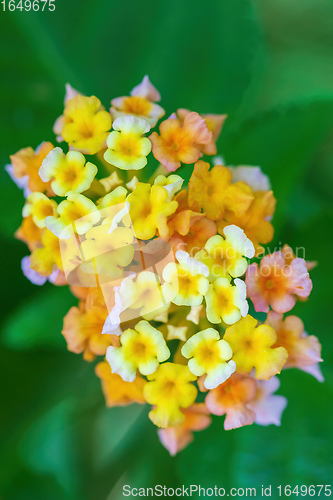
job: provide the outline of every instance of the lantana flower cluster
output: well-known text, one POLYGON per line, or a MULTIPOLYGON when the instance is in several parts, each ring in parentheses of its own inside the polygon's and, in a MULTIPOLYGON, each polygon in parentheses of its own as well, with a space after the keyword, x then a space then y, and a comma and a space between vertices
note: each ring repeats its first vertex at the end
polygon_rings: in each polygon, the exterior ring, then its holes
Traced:
POLYGON ((321 381, 321 347, 317 338, 306 333, 302 320, 290 312, 297 301, 306 301, 313 286, 308 272, 315 264, 297 256, 288 245, 268 254, 264 246, 272 241, 275 200, 268 178, 259 167, 227 166, 217 154, 216 143, 226 118, 225 114, 202 114, 181 108, 166 118, 164 109, 159 105, 160 95, 147 76, 128 95, 112 99, 110 110, 105 109, 97 97, 84 95, 67 85, 63 113, 54 124, 55 142, 43 142, 36 150, 27 147, 12 155, 7 171, 24 193, 23 221, 15 236, 26 243, 30 252, 22 261, 23 273, 38 286, 48 281, 57 286, 69 286, 79 305, 71 308, 65 316, 62 333, 70 351, 90 362, 97 360, 94 370, 101 381, 107 407, 133 404, 150 404, 149 418, 157 427, 161 442, 173 456, 191 442, 194 432, 208 428, 214 415, 224 416, 224 429, 228 430, 256 423, 260 425, 279 424, 287 402, 285 397, 275 394, 279 387, 278 374, 284 369, 294 367, 309 373, 321 381))

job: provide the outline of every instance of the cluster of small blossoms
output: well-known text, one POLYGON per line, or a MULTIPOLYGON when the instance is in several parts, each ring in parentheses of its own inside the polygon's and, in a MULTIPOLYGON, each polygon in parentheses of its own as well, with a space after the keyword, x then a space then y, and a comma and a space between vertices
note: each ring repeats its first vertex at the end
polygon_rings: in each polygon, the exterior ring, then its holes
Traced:
POLYGON ((66 314, 62 333, 70 351, 80 354, 89 362, 101 357, 95 367, 108 406, 149 403, 149 418, 157 426, 161 443, 174 455, 193 439, 193 432, 208 428, 212 415, 225 415, 224 428, 228 430, 255 423, 262 425, 279 425, 287 399, 275 393, 279 386, 277 375, 285 368, 296 367, 322 380, 320 369, 321 347, 317 338, 307 334, 300 318, 288 314, 298 300, 305 301, 313 288, 308 272, 315 264, 295 256, 289 245, 264 256, 264 246, 273 239, 272 217, 275 209, 275 199, 268 180, 259 167, 227 167, 217 155, 216 142, 227 115, 205 114, 181 108, 162 121, 166 111, 159 105, 160 95, 147 76, 127 96, 112 98, 110 111, 106 110, 96 96, 84 96, 67 84, 63 114, 55 122, 54 131, 61 148, 45 141, 35 150, 25 147, 12 156, 7 171, 24 193, 23 221, 15 236, 27 244, 30 252, 22 261, 23 272, 34 284, 41 285, 48 281, 60 286, 68 285, 80 303, 66 314), (260 315, 261 321, 255 318, 255 312, 265 313, 260 315), (190 176, 188 185, 182 180, 190 176))

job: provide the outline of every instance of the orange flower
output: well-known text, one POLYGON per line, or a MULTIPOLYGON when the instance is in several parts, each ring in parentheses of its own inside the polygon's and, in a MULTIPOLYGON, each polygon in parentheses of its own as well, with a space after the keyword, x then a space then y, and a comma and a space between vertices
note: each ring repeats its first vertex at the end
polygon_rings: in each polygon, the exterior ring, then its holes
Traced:
POLYGON ((227 210, 232 212, 238 217, 242 216, 246 211, 250 205, 254 197, 251 188, 243 181, 237 182, 232 184, 232 174, 228 168, 221 165, 214 166, 210 171, 210 164, 200 160, 195 164, 193 173, 189 182, 189 207, 193 210, 199 212, 203 210, 208 218, 213 220, 217 220, 222 218, 227 210))
POLYGON ((101 379, 103 393, 108 407, 130 405, 128 404, 135 403, 144 404, 145 402, 143 395, 143 388, 146 382, 139 374, 133 382, 126 382, 117 374, 112 374, 110 366, 105 360, 96 365, 95 370, 96 375, 101 379))
POLYGON ((154 131, 149 138, 152 144, 152 152, 156 159, 161 163, 170 171, 175 171, 181 166, 181 162, 187 164, 195 163, 202 155, 200 151, 200 145, 211 143, 212 135, 207 126, 206 121, 195 112, 190 112, 185 118, 183 124, 178 118, 170 118, 162 122, 159 128, 160 136, 154 131))
POLYGON ((181 234, 179 235, 185 236, 189 231, 192 224, 197 221, 204 217, 204 214, 190 210, 188 204, 188 194, 186 188, 177 194, 173 199, 178 202, 178 207, 173 216, 168 220, 169 235, 172 236, 175 232, 181 234))
POLYGON ((176 232, 183 236, 185 236, 189 231, 192 224, 197 221, 201 219, 205 215, 198 212, 195 212, 189 209, 187 203, 187 191, 183 190, 173 199, 178 202, 178 207, 175 213, 168 222, 169 234, 172 235, 176 232))
MULTIPOLYGON (((212 137, 211 141, 207 144, 202 144, 200 148, 201 152, 207 155, 216 155, 217 153, 216 142, 221 132, 224 123, 227 117, 226 113, 223 115, 213 114, 202 114, 201 117, 205 119, 208 128, 212 133, 212 137)), ((177 115, 182 122, 185 118, 190 112, 189 110, 181 108, 177 110, 177 115)))
POLYGON ((233 224, 243 229, 246 235, 252 242, 256 250, 256 255, 260 255, 263 251, 261 244, 267 244, 272 240, 274 233, 274 229, 269 220, 274 213, 276 201, 272 191, 258 191, 253 193, 254 199, 245 212, 240 216, 236 216, 231 210, 226 210, 223 218, 217 222, 217 228, 219 233, 221 234, 225 226, 233 224))
POLYGON ((296 367, 313 375, 320 381, 324 381, 317 362, 323 361, 321 357, 321 346, 317 337, 307 334, 304 329, 304 325, 301 319, 293 315, 286 317, 283 321, 283 315, 270 310, 267 316, 265 323, 271 326, 276 332, 277 336, 277 340, 274 347, 284 347, 288 353, 287 361, 284 368, 296 367))
POLYGON ((74 285, 69 285, 70 290, 73 295, 77 298, 81 300, 86 300, 90 292, 90 289, 87 287, 82 287, 74 285))
POLYGON ((39 245, 41 245, 43 230, 37 227, 33 221, 33 217, 31 215, 25 218, 24 218, 21 225, 17 230, 15 234, 16 238, 26 243, 30 251, 32 251, 39 245))
POLYGON ((170 455, 175 456, 180 451, 193 441, 193 431, 200 431, 205 429, 211 424, 211 417, 209 416, 209 412, 205 404, 201 403, 195 403, 190 408, 180 410, 185 416, 185 420, 180 426, 167 428, 158 430, 158 435, 161 442, 165 448, 169 451, 170 455))
POLYGON ((28 193, 26 190, 26 195, 29 194, 29 191, 33 192, 37 191, 42 193, 46 192, 47 196, 55 196, 49 182, 43 182, 39 175, 39 169, 41 166, 44 159, 50 151, 54 149, 54 146, 49 142, 44 142, 34 151, 32 147, 23 148, 13 155, 10 156, 11 164, 7 170, 14 178, 23 180, 24 177, 26 181, 26 186, 28 189, 28 193))
POLYGON ((173 217, 168 222, 169 233, 172 237, 169 242, 175 250, 184 250, 188 252, 193 256, 195 253, 203 248, 206 242, 210 237, 215 235, 217 231, 215 222, 207 219, 203 213, 195 212, 188 207, 188 194, 186 190, 183 190, 176 195, 174 199, 178 202, 178 207, 173 217))
POLYGON ((194 256, 198 251, 202 250, 205 244, 209 238, 215 235, 217 231, 215 222, 204 217, 199 220, 191 222, 190 230, 187 234, 183 236, 175 233, 169 242, 175 251, 184 250, 192 256, 194 256))
POLYGON ((79 353, 83 352, 84 359, 91 362, 97 355, 105 355, 108 345, 119 346, 119 340, 116 335, 102 334, 103 327, 108 313, 107 308, 98 307, 94 307, 87 309, 84 307, 84 303, 81 302, 81 308, 73 307, 69 310, 64 319, 64 323, 62 333, 66 339, 68 350, 75 353, 79 353))
POLYGON ((229 379, 219 386, 208 393, 205 400, 206 405, 210 412, 215 415, 226 415, 224 423, 224 429, 229 430, 247 425, 251 425, 255 419, 255 413, 249 408, 248 403, 254 399, 256 395, 256 383, 254 379, 234 373, 229 379))

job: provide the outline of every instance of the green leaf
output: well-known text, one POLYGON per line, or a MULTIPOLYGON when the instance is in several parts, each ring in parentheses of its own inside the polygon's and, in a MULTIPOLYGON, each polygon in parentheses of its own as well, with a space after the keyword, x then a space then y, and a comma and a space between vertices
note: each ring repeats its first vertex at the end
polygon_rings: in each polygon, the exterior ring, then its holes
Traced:
POLYGON ((61 334, 62 324, 63 318, 71 306, 77 303, 77 299, 74 298, 67 287, 51 287, 40 293, 31 300, 29 300, 8 319, 3 328, 2 341, 5 346, 19 350, 50 346, 64 348, 65 342, 61 334))
POLYGON ((306 105, 324 98, 333 99, 333 87, 331 79, 327 78, 332 64, 333 34, 330 21, 333 14, 333 3, 329 0, 292 0, 279 0, 275 1, 257 0, 255 3, 265 42, 264 49, 257 54, 254 75, 241 107, 243 114, 252 115, 257 112, 291 105, 306 105))
POLYGON ((40 475, 50 475, 54 477, 63 489, 71 497, 75 488, 76 479, 75 462, 75 452, 73 448, 73 435, 71 425, 71 421, 73 409, 73 400, 69 399, 59 403, 36 420, 25 435, 20 444, 20 454, 27 466, 40 475))
POLYGON ((301 106, 292 106, 282 110, 273 110, 256 116, 239 125, 231 123, 223 129, 219 152, 223 154, 228 165, 259 165, 266 174, 270 177, 272 188, 277 199, 277 209, 273 221, 277 234, 290 213, 294 193, 304 174, 304 170, 313 158, 319 146, 333 126, 333 100, 328 100, 301 106))

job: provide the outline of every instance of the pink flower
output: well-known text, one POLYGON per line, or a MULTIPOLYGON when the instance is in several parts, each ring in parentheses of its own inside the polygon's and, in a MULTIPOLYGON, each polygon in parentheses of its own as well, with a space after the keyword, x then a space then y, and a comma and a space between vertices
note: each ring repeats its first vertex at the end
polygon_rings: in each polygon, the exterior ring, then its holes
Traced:
POLYGON ((205 402, 208 409, 213 415, 226 415, 224 423, 224 429, 229 430, 247 425, 251 425, 255 419, 255 414, 250 408, 248 403, 254 399, 256 394, 256 381, 252 378, 234 373, 227 381, 210 391, 206 397, 205 402))
POLYGON ((197 403, 186 409, 181 410, 185 415, 185 421, 180 426, 167 428, 158 430, 158 435, 160 440, 163 445, 169 452, 173 456, 186 447, 193 439, 193 431, 200 431, 205 429, 210 425, 211 421, 207 407, 202 403, 197 403))
POLYGON ((323 382, 323 377, 318 364, 322 361, 321 354, 321 346, 317 337, 307 334, 304 329, 304 325, 301 319, 293 315, 286 317, 283 321, 283 315, 270 310, 267 316, 265 323, 271 326, 276 331, 277 337, 277 341, 274 347, 284 347, 288 353, 287 361, 284 368, 296 367, 304 371, 313 375, 318 381, 323 382))
POLYGON ((285 397, 272 394, 280 387, 280 382, 277 377, 273 377, 267 381, 257 381, 257 392, 254 400, 249 403, 248 406, 255 414, 255 422, 259 425, 266 426, 272 424, 279 426, 281 425, 281 416, 287 404, 287 400, 285 397))
POLYGON ((254 305, 257 312, 269 312, 269 305, 275 311, 279 313, 284 313, 291 310, 295 304, 295 296, 301 298, 308 297, 312 289, 312 282, 309 276, 305 261, 304 259, 298 258, 293 259, 289 264, 286 264, 285 256, 279 251, 264 257, 261 261, 259 267, 256 263, 249 266, 246 275, 246 282, 248 294, 254 305))

